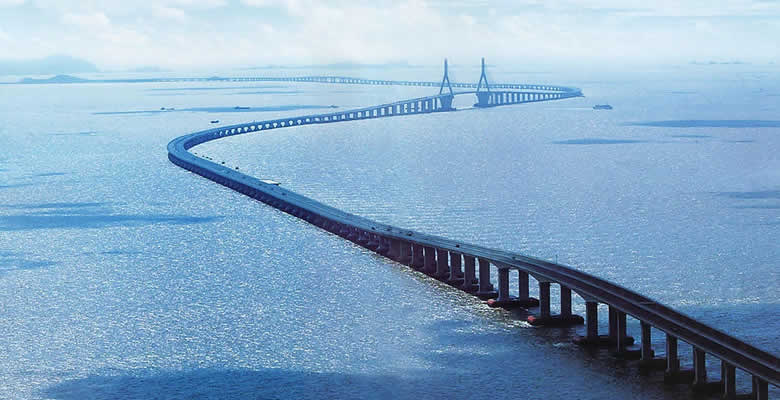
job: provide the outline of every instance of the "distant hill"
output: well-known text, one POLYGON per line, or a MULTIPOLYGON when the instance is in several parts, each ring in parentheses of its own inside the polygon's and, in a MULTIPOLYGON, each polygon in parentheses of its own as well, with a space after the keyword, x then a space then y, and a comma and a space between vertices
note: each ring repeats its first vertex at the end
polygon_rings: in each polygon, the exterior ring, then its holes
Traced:
POLYGON ((28 84, 33 84, 56 83, 73 83, 88 82, 89 80, 69 75, 57 75, 53 77, 45 79, 36 79, 27 77, 20 80, 19 83, 28 84))
POLYGON ((397 68, 417 68, 418 66, 410 64, 404 61, 379 64, 365 64, 361 63, 345 62, 326 64, 296 65, 275 65, 255 66, 243 68, 241 69, 250 70, 277 69, 308 69, 312 68, 331 69, 339 69, 343 70, 350 69, 374 69, 397 68))
POLYGON ((68 56, 59 55, 39 59, 23 60, 0 60, 0 75, 51 75, 75 73, 83 73, 98 72, 97 67, 88 61, 68 56))

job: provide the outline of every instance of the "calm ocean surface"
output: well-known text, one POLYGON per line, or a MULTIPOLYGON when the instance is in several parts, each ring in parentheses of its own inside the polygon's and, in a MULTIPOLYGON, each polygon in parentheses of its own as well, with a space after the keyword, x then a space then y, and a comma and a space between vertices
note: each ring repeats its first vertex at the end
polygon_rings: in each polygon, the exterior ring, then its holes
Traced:
MULTIPOLYGON (((0 398, 182 398, 367 398, 688 399, 688 387, 664 387, 661 374, 640 375, 634 364, 613 360, 606 351, 587 352, 569 342, 585 328, 537 329, 522 322, 526 314, 492 310, 474 298, 169 163, 165 146, 175 136, 215 126, 209 120, 226 124, 351 108, 431 94, 436 89, 281 83, 195 82, 126 84, 0 85, 0 398)), ((472 96, 456 99, 457 112, 290 128, 220 140, 193 150, 339 208, 391 224, 565 263, 629 287, 774 354, 780 351, 780 66, 687 66, 627 73, 541 73, 495 70, 494 81, 551 83, 582 87, 585 98, 474 111, 472 96), (613 111, 592 111, 596 103, 611 103, 613 111)), ((437 81, 440 70, 420 68, 399 70, 271 71, 293 75, 314 73, 437 81)), ((218 75, 267 75, 269 70, 222 72, 218 75)), ((458 81, 476 81, 477 70, 460 71, 458 81)), ((663 353, 663 334, 653 331, 656 353, 663 353)), ((750 377, 739 373, 739 390, 749 391, 750 377)), ((630 319, 629 332, 638 338, 639 322, 630 319)), ((680 348, 684 364, 691 364, 689 347, 680 348)), ((711 377, 719 377, 719 362, 709 364, 711 377)), ((584 306, 575 295, 575 311, 584 315, 584 306)))

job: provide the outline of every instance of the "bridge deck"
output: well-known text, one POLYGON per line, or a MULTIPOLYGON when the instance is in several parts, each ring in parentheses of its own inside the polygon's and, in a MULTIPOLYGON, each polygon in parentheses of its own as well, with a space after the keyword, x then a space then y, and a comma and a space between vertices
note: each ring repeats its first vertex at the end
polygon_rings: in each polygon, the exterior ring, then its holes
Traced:
MULTIPOLYGON (((187 150, 198 144, 228 136, 284 127, 358 119, 406 115, 425 112, 444 111, 437 102, 442 96, 429 96, 359 109, 249 123, 211 129, 179 137, 168 143, 169 159, 179 166, 310 221, 316 218, 389 240, 394 240, 448 251, 488 261, 501 268, 510 268, 528 272, 537 278, 556 282, 573 290, 586 299, 595 299, 655 327, 776 386, 780 383, 777 357, 626 288, 567 266, 546 261, 522 254, 484 247, 388 225, 363 217, 345 212, 279 186, 265 183, 253 177, 195 156, 187 150), (375 116, 374 111, 411 103, 421 104, 429 100, 433 108, 424 110, 409 107, 409 111, 375 116), (345 115, 361 113, 361 117, 343 118, 345 115)), ((579 91, 560 92, 549 100, 580 96, 579 91)), ((456 94, 474 94, 473 90, 456 94)))

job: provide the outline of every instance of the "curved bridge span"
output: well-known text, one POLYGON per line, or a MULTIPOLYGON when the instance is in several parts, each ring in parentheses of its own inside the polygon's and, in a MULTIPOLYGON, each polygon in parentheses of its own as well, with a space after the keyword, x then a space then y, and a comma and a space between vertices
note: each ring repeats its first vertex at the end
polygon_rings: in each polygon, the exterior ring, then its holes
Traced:
MULTIPOLYGON (((386 86, 405 86, 428 87, 439 87, 441 82, 427 81, 382 80, 337 76, 304 76, 300 77, 222 77, 200 78, 162 78, 154 80, 160 82, 191 82, 214 81, 237 82, 301 82, 335 84, 375 85, 386 86)), ((490 88, 498 89, 527 90, 580 93, 580 89, 571 87, 542 84, 498 83, 491 83, 490 88)), ((478 83, 465 83, 451 82, 452 88, 477 89, 478 83)))
MULTIPOLYGON (((210 129, 178 137, 168 144, 168 158, 176 165, 262 202, 360 245, 368 249, 485 299, 494 307, 539 307, 539 314, 528 318, 533 325, 565 325, 586 322, 588 333, 577 342, 583 345, 612 347, 618 356, 640 359, 640 366, 649 369, 663 369, 665 381, 675 383, 691 383, 695 391, 722 393, 724 398, 736 398, 735 370, 739 368, 752 376, 753 398, 768 399, 768 384, 780 385, 777 357, 626 288, 567 266, 521 254, 466 243, 385 224, 337 209, 269 182, 263 181, 194 155, 188 150, 202 143, 226 137, 296 126, 436 112, 455 111, 451 106, 454 95, 477 95, 477 106, 489 107, 582 96, 578 89, 550 86, 547 92, 481 91, 482 77, 479 84, 468 84, 478 90, 442 94, 351 110, 254 122, 210 129), (640 351, 628 349, 634 340, 626 334, 627 315, 640 321, 642 333, 640 351), (694 370, 681 370, 677 349, 679 339, 693 347, 694 370), (665 357, 657 359, 651 346, 651 326, 663 332, 666 336, 665 357), (609 305, 609 333, 601 336, 598 330, 598 303, 609 305), (706 354, 721 360, 720 381, 707 380, 706 354), (571 292, 583 297, 586 305, 586 319, 571 313, 571 292), (560 285, 560 315, 552 315, 550 311, 550 284, 560 285), (519 297, 509 296, 509 271, 516 271, 519 277, 519 297), (529 277, 533 277, 539 285, 539 299, 529 297, 529 277), (497 289, 491 283, 491 268, 497 269, 497 289)), ((440 94, 449 83, 445 72, 440 94)), ((524 89, 529 85, 515 84, 519 88, 524 89)), ((347 83, 336 80, 331 83, 347 83)))

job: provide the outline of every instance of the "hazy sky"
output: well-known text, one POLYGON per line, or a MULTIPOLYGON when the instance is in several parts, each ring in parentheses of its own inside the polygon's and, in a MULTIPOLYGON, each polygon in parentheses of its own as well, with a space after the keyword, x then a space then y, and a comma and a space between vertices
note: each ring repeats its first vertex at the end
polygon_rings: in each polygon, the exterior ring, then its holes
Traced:
POLYGON ((780 0, 507 0, 487 1, 445 0, 325 1, 301 0, 0 0, 0 58, 23 59, 62 53, 84 58, 105 69, 157 66, 179 68, 348 62, 373 63, 404 61, 416 64, 436 64, 444 57, 470 63, 483 55, 493 62, 537 65, 547 63, 686 63, 693 60, 780 62, 780 0))

